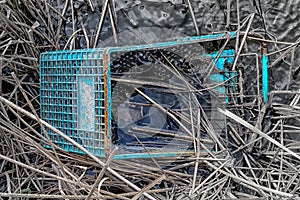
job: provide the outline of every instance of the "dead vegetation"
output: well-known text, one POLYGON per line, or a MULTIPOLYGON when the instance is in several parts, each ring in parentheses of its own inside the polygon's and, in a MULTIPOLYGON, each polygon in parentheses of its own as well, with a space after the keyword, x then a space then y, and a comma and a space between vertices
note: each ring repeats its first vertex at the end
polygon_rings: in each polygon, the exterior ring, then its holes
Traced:
MULTIPOLYGON (((75 39, 79 34, 86 42, 86 47, 96 47, 106 13, 110 16, 115 42, 117 43, 114 6, 113 1, 105 0, 103 6, 103 12, 98 23, 98 28, 94 36, 87 35, 84 25, 78 30, 74 25, 70 36, 62 36, 60 30, 66 19, 66 12, 71 13, 72 23, 76 20, 74 16, 74 0, 58 1, 53 5, 48 1, 5 1, 0 1, 0 94, 0 199, 169 199, 299 199, 300 184, 299 165, 300 158, 299 149, 299 137, 300 95, 299 84, 295 81, 299 72, 299 63, 295 56, 299 49, 299 40, 292 42, 280 42, 275 39, 263 39, 249 35, 255 32, 251 27, 254 13, 241 20, 237 11, 237 35, 236 48, 237 56, 233 66, 235 68, 244 48, 246 39, 254 40, 266 43, 271 52, 267 52, 270 57, 269 64, 270 71, 283 61, 289 71, 286 87, 270 92, 268 103, 263 103, 263 96, 258 96, 255 102, 244 104, 235 103, 228 109, 220 108, 218 111, 227 117, 227 138, 219 138, 208 125, 207 130, 216 146, 216 151, 203 154, 204 146, 196 133, 201 123, 200 117, 191 120, 196 124, 191 139, 196 147, 194 155, 187 157, 139 160, 112 160, 115 150, 105 161, 93 156, 80 145, 64 134, 39 118, 39 56, 42 51, 60 49, 71 49, 75 47, 75 39), (39 141, 48 139, 40 135, 40 127, 48 127, 84 151, 86 155, 71 154, 60 150, 53 143, 50 149, 44 149, 39 141), (245 112, 250 113, 250 118, 245 117, 245 112), (56 17, 54 22, 52 17, 54 13, 56 17), (61 9, 56 9, 54 5, 61 9)), ((94 10, 94 0, 89 0, 85 2, 89 9, 94 10)), ((188 0, 189 10, 193 14, 193 8, 188 0)), ((227 24, 231 23, 228 17, 227 24)), ((229 0, 227 4, 232 6, 229 0)), ((197 21, 193 19, 195 26, 197 21)))

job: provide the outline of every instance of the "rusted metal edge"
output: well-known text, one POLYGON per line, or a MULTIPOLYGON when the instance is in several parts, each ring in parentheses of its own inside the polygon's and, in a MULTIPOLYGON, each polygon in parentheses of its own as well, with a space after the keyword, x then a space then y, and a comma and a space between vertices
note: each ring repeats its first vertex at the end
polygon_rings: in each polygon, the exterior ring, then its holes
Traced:
MULTIPOLYGON (((268 81, 269 77, 268 69, 269 67, 268 63, 269 61, 267 53, 267 43, 265 40, 264 42, 265 38, 262 34, 256 33, 249 33, 246 35, 254 38, 249 38, 249 39, 260 43, 261 47, 261 57, 260 61, 261 71, 261 83, 262 85, 260 89, 261 89, 262 94, 264 103, 268 103, 269 85, 268 81), (257 40, 255 40, 255 37, 259 39, 257 40)), ((241 35, 245 34, 245 32, 241 32, 241 35)))
POLYGON ((104 138, 104 151, 105 157, 109 157, 111 149, 111 117, 112 119, 111 112, 112 101, 111 98, 111 83, 110 76, 109 57, 109 49, 105 49, 103 53, 103 72, 104 92, 104 104, 105 109, 104 114, 105 125, 104 138))

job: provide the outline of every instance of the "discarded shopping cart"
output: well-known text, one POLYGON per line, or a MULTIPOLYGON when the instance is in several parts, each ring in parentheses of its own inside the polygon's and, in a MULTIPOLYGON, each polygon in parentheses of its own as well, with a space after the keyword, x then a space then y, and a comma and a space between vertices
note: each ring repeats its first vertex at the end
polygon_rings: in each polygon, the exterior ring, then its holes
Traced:
MULTIPOLYGON (((228 107, 250 103, 259 106, 262 102, 267 102, 268 86, 268 69, 264 46, 260 44, 259 52, 241 53, 236 51, 234 45, 236 34, 233 32, 183 38, 163 43, 141 45, 139 46, 47 52, 41 54, 40 63, 40 90, 41 118, 70 137, 85 148, 95 156, 104 157, 109 155, 114 146, 120 147, 114 159, 161 157, 166 157, 182 155, 190 155, 194 153, 195 141, 199 139, 205 144, 208 150, 213 151, 217 142, 217 135, 226 134, 226 118, 216 111, 217 107, 228 107)), ((45 128, 43 134, 47 134, 51 141, 65 151, 79 153, 84 153, 51 129, 45 128)), ((43 146, 50 147, 45 140, 43 146)))

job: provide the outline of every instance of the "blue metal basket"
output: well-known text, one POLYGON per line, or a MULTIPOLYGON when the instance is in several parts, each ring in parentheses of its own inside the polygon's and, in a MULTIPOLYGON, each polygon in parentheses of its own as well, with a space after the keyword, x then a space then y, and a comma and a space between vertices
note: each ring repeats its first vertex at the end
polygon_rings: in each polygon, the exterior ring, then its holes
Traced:
MULTIPOLYGON (((105 122, 105 117, 106 111, 105 106, 109 100, 105 99, 104 72, 102 64, 103 49, 90 49, 88 50, 64 51, 49 52, 41 54, 40 61, 40 97, 41 109, 40 113, 41 117, 53 126, 57 128, 85 147, 93 154, 99 156, 104 155, 104 137, 107 130, 107 122, 105 122)), ((46 129, 49 137, 52 141, 66 151, 73 152, 82 153, 82 152, 49 129, 46 129)))
MULTIPOLYGON (((213 41, 235 37, 235 32, 183 38, 174 41, 156 44, 141 45, 139 46, 101 49, 88 49, 68 51, 59 51, 42 53, 40 59, 40 100, 41 108, 40 112, 41 118, 70 137, 83 146, 95 156, 104 157, 108 155, 112 147, 112 107, 111 64, 113 60, 110 56, 114 53, 153 49, 161 49, 175 46, 192 44, 200 42, 213 41)), ((220 85, 216 87, 217 93, 224 96, 226 103, 230 101, 226 93, 226 85, 221 83, 229 83, 229 86, 235 87, 234 79, 235 73, 227 70, 224 63, 232 64, 234 60, 235 51, 228 49, 221 52, 216 51, 212 53, 197 55, 200 57, 212 59, 218 72, 210 75, 210 81, 220 85)), ((154 151, 146 152, 142 149, 139 151, 120 151, 114 159, 139 158, 158 157, 175 156, 179 154, 192 154, 193 150, 171 148, 170 150, 156 148, 154 151)), ((48 135, 52 142, 69 152, 83 153, 73 145, 49 129, 46 129, 48 135)), ((267 57, 263 55, 262 64, 263 74, 262 83, 264 100, 267 101, 267 57)))

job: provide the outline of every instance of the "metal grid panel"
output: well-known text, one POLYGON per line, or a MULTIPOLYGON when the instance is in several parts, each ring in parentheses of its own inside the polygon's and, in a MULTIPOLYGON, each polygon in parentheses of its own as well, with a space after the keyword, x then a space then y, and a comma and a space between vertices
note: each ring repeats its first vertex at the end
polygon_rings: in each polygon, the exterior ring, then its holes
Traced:
MULTIPOLYGON (((89 150, 93 155, 100 156, 104 156, 104 137, 106 129, 105 120, 105 110, 104 79, 102 61, 103 49, 94 49, 92 50, 60 51, 54 52, 49 52, 41 54, 40 65, 40 86, 41 94, 40 98, 41 106, 41 118, 70 137, 89 150)), ((49 129, 46 129, 49 137, 52 141, 66 151, 70 152, 83 153, 64 139, 49 129)))

